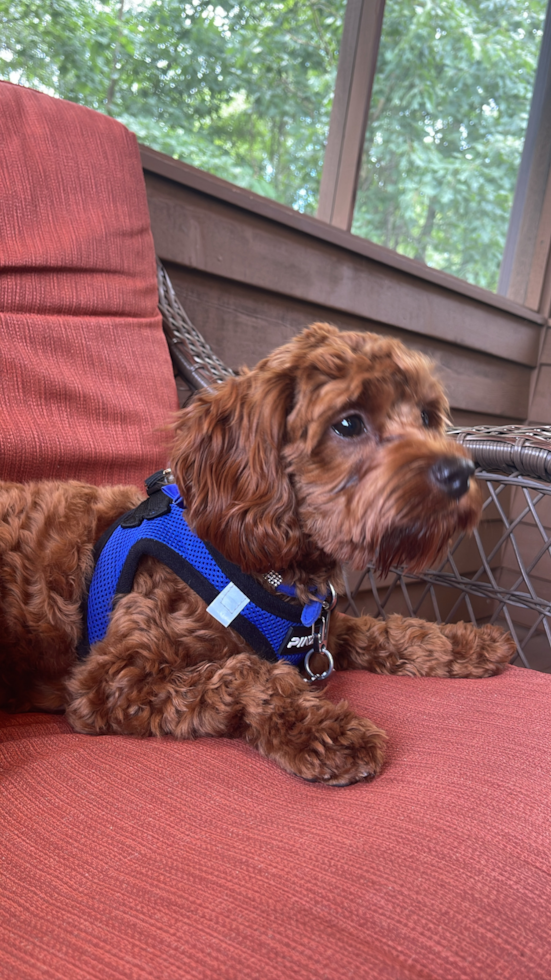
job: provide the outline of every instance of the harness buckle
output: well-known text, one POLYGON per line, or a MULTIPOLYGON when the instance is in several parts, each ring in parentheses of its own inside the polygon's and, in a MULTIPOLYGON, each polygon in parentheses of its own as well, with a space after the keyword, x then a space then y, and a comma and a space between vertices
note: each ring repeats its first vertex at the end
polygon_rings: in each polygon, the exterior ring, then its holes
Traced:
POLYGON ((325 680, 330 676, 334 668, 334 662, 333 657, 326 645, 326 641, 328 637, 331 612, 334 608, 337 602, 337 595, 332 585, 330 583, 330 597, 322 605, 322 615, 312 626, 313 647, 306 655, 304 662, 304 669, 308 676, 305 678, 308 683, 325 680), (328 665, 326 669, 320 673, 314 673, 310 666, 311 655, 320 653, 324 655, 327 659, 328 665))
POLYGON ((328 614, 327 621, 327 627, 329 623, 329 616, 331 612, 335 607, 338 601, 338 597, 336 592, 332 584, 328 582, 330 593, 330 597, 323 602, 323 608, 327 610, 328 614))
POLYGON ((309 683, 325 680, 330 676, 334 668, 334 662, 331 652, 324 646, 319 650, 317 651, 313 649, 308 652, 304 660, 304 668, 308 675, 310 675, 304 679, 309 683), (310 660, 312 655, 317 652, 321 653, 326 656, 328 662, 328 666, 326 670, 320 673, 314 673, 310 667, 310 660))
POLYGON ((163 470, 159 470, 144 480, 148 497, 159 491, 164 486, 175 483, 174 477, 170 468, 166 468, 163 470))

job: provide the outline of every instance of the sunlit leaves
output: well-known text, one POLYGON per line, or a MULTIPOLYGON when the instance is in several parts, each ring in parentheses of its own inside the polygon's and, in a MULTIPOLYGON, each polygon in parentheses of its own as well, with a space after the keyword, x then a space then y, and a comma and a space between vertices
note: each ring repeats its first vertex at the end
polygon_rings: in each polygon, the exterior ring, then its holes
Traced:
POLYGON ((0 76, 31 85, 112 114, 127 124, 144 142, 214 173, 303 210, 315 211, 335 79, 345 0, 257 0, 245 3, 168 0, 111 0, 105 3, 89 0, 0 0, 0 46, 12 60, 0 59, 0 76))
MULTIPOLYGON (((0 0, 0 75, 115 115, 152 146, 300 210, 315 212, 334 87, 345 0, 214 0, 0 0)), ((495 289, 527 120, 546 0, 386 0, 385 19, 353 226, 356 233, 489 288, 495 289)))
POLYGON ((387 0, 381 46, 359 185, 353 231, 386 246, 494 290, 496 286, 527 121, 546 3, 542 0, 421 0, 413 7, 401 0, 387 0))

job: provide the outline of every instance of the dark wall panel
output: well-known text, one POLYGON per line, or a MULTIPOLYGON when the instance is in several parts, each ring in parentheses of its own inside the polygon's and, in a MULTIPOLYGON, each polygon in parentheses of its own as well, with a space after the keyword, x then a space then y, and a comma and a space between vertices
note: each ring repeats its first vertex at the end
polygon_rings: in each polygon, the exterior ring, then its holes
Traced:
POLYGON ((325 233, 326 226, 197 171, 148 151, 147 162, 145 177, 156 251, 167 267, 177 293, 189 316, 219 355, 232 367, 251 364, 315 320, 325 320, 345 329, 371 330, 395 337, 433 357, 448 394, 456 423, 522 421, 527 417, 531 378, 537 362, 542 326, 535 315, 526 316, 510 303, 401 257, 387 259, 386 250, 330 229, 325 233), (174 179, 162 175, 166 170, 174 179))

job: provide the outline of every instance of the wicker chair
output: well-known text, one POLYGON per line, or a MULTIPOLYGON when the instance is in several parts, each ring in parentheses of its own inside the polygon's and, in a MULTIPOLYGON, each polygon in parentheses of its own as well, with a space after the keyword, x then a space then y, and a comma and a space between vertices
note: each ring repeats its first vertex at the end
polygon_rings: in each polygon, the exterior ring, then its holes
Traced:
MULTIPOLYGON (((356 615, 367 612, 384 618, 391 611, 445 622, 469 619, 473 624, 498 623, 511 631, 519 651, 514 662, 519 666, 551 672, 551 530, 551 432, 551 427, 528 428, 523 426, 481 427, 450 429, 450 435, 468 448, 477 467, 476 476, 484 492, 483 518, 471 539, 462 535, 453 542, 444 561, 437 567, 417 576, 395 567, 384 581, 379 580, 370 566, 360 575, 348 575, 347 599, 342 608, 356 615)), ((199 389, 223 380, 235 373, 218 358, 184 312, 163 266, 158 262, 159 305, 176 375, 185 383, 183 401, 199 389)))

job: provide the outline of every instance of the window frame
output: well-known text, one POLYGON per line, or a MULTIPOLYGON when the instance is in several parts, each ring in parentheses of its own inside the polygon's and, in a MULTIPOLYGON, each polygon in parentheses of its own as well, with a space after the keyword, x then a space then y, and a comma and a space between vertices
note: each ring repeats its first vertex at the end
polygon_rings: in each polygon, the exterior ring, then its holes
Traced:
MULTIPOLYGON (((551 315, 551 0, 549 0, 535 79, 526 137, 511 211, 497 294, 548 319, 551 315)), ((347 0, 334 97, 320 187, 317 219, 350 233, 383 22, 385 0, 347 0)), ((423 263, 408 259, 417 266, 417 274, 426 279, 423 263)))

